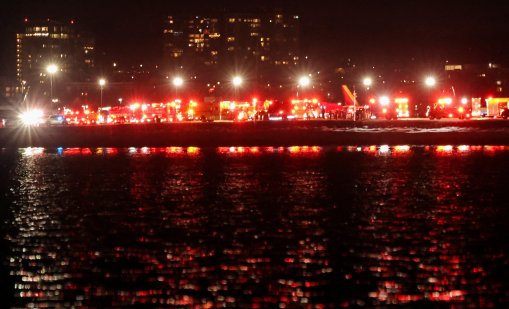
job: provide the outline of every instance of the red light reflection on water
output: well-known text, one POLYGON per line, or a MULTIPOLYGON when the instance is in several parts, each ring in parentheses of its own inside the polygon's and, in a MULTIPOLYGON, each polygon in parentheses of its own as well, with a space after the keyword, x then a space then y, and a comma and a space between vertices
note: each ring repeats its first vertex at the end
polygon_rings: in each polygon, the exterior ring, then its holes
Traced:
POLYGON ((494 155, 497 153, 502 152, 509 151, 509 146, 497 146, 487 145, 483 146, 475 145, 460 145, 456 146, 450 145, 439 145, 437 146, 427 146, 423 149, 428 152, 432 152, 438 156, 447 156, 460 154, 462 155, 477 152, 482 152, 487 155, 494 155))
POLYGON ((483 147, 484 154, 493 155, 499 152, 509 151, 509 146, 495 146, 487 145, 483 147))
POLYGON ((89 148, 67 148, 62 151, 64 156, 71 156, 80 155, 89 156, 93 154, 92 150, 89 148))
POLYGON ((335 149, 339 152, 345 151, 348 152, 358 152, 374 156, 402 156, 409 155, 413 153, 413 148, 409 145, 395 145, 397 146, 382 145, 378 146, 374 145, 368 146, 340 146, 335 149))
MULTIPOLYGON (((115 156, 121 153, 127 153, 131 155, 146 155, 161 154, 169 156, 182 155, 194 156, 200 154, 201 150, 199 147, 167 147, 163 148, 151 147, 145 147, 139 148, 131 147, 129 148, 67 148, 63 149, 59 148, 58 151, 59 155, 68 156, 88 156, 92 155, 105 156, 115 156)), ((26 148, 23 153, 25 155, 30 156, 43 154, 46 150, 43 148, 26 148)))
MULTIPOLYGON (((483 262, 464 249, 470 242, 470 233, 477 234, 481 230, 479 218, 484 210, 476 204, 462 198, 471 188, 467 186, 470 182, 469 175, 456 169, 467 168, 458 160, 430 160, 429 170, 422 171, 416 176, 416 171, 395 170, 386 172, 386 181, 380 181, 375 174, 367 173, 361 182, 367 184, 366 200, 380 199, 374 206, 365 206, 372 214, 359 229, 361 237, 371 238, 373 248, 360 255, 365 261, 354 268, 353 278, 358 280, 357 275, 370 277, 370 283, 376 282, 377 287, 368 294, 374 305, 404 304, 419 301, 427 301, 449 303, 464 302, 470 294, 480 294, 493 292, 493 287, 478 284, 486 281, 489 274, 482 268, 483 262), (425 190, 421 193, 430 198, 429 201, 417 203, 413 197, 418 190, 425 190), (413 278, 415 282, 409 284, 405 278, 413 278), (382 195, 378 194, 370 195, 370 192, 386 192, 382 195), (388 200, 387 196, 398 197, 388 200)), ((437 156, 452 156, 470 151, 470 146, 460 145, 426 146, 426 150, 437 156)), ((504 151, 508 148, 499 146, 487 148, 494 151, 504 151)), ((484 303, 482 297, 477 305, 484 303)))
POLYGON ((294 155, 299 154, 317 154, 321 151, 321 147, 315 146, 291 146, 293 147, 289 147, 288 150, 290 153, 294 155))
MULTIPOLYGON (((83 294, 85 301, 111 299, 111 307, 130 305, 198 307, 296 307, 384 306, 424 301, 451 303, 485 297, 503 297, 500 285, 490 285, 489 251, 481 256, 469 251, 469 238, 474 238, 480 215, 486 210, 471 204, 472 199, 461 199, 471 188, 470 176, 457 168, 470 167, 453 158, 435 158, 435 154, 466 154, 476 151, 491 153, 509 150, 504 146, 370 146, 340 146, 335 149, 366 158, 357 162, 355 176, 344 192, 357 191, 353 212, 334 217, 330 200, 323 198, 344 184, 343 177, 332 183, 332 174, 323 173, 321 166, 298 156, 321 153, 322 148, 314 146, 272 147, 219 147, 216 152, 227 155, 255 155, 246 160, 232 160, 217 170, 202 170, 185 157, 199 154, 201 149, 196 147, 134 148, 69 148, 61 151, 66 155, 103 155, 130 153, 129 177, 114 178, 105 188, 119 194, 127 203, 118 203, 114 193, 112 207, 84 217, 86 225, 82 225, 82 207, 67 221, 56 220, 74 209, 54 206, 35 211, 30 202, 22 203, 15 222, 23 233, 13 234, 13 263, 19 277, 17 297, 45 306, 41 301, 60 298, 54 294, 54 283, 64 286, 61 295, 83 294), (258 173, 253 163, 261 162, 255 156, 261 154, 285 155, 285 164, 280 170, 258 173), (259 196, 266 195, 279 201, 275 211, 260 206, 267 202, 259 196), (220 197, 215 205, 207 206, 204 188, 220 197), (69 250, 60 250, 62 236, 70 233, 69 250), (144 160, 152 154, 179 158, 175 160, 144 160), (104 230, 95 230, 96 217, 109 223, 104 230), (121 271, 107 267, 117 261, 124 261, 121 271), (128 283, 115 289, 100 284, 118 282, 128 283), (97 246, 104 234, 115 242, 97 246), (421 160, 399 160, 399 156, 410 154, 421 160), (408 166, 407 161, 419 161, 417 167, 408 166), (373 169, 373 162, 383 162, 379 169, 373 169), (121 194, 128 189, 129 199, 121 194), (355 220, 343 219, 355 214, 355 220), (25 241, 33 238, 36 245, 25 241), (259 218, 271 223, 266 226, 259 218), (424 148, 428 153, 421 157, 424 148)), ((50 185, 54 182, 38 173, 20 173, 26 178, 23 196, 30 197, 53 190, 40 190, 41 180, 50 185)), ((104 190, 90 191, 97 200, 104 197, 104 190)), ((27 155, 44 154, 44 149, 29 149, 27 155)), ((38 164, 26 165, 37 172, 38 164)), ((480 240, 491 238, 489 230, 480 240)), ((56 175, 51 169, 45 175, 56 175)))
POLYGON ((232 146, 230 147, 218 147, 217 152, 224 155, 257 155, 265 153, 283 153, 287 152, 292 155, 307 154, 316 154, 321 152, 322 148, 318 146, 291 146, 286 148, 284 147, 271 147, 273 146, 265 147, 246 147, 240 146, 236 147, 232 146))

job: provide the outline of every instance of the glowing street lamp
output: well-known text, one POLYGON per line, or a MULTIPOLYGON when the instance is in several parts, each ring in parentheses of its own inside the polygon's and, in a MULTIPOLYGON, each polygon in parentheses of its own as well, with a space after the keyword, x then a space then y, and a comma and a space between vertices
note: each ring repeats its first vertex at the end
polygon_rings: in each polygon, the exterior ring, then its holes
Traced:
POLYGON ((237 99, 238 93, 238 87, 240 87, 242 85, 243 81, 242 77, 238 76, 234 76, 232 80, 232 83, 234 87, 235 93, 235 99, 237 99))
POLYGON ((370 86, 371 87, 373 83, 373 80, 369 77, 367 77, 363 79, 363 84, 368 90, 370 86))
POLYGON ((46 70, 50 77, 50 99, 52 103, 54 101, 53 96, 53 78, 54 74, 56 74, 58 70, 58 66, 54 64, 51 64, 46 67, 46 70))
POLYGON ((178 88, 180 88, 184 83, 183 77, 177 76, 173 78, 172 83, 175 88, 175 97, 179 96, 178 95, 178 88))
POLYGON ((232 80, 233 85, 236 87, 238 87, 242 85, 243 81, 243 79, 239 76, 235 76, 232 80))
POLYGON ((311 81, 309 77, 307 76, 303 76, 299 78, 299 86, 305 88, 303 87, 308 87, 310 85, 311 81))
POLYGON ((298 88, 304 88, 308 87, 311 83, 311 80, 309 76, 304 76, 306 75, 302 76, 298 79, 297 93, 296 92, 297 99, 299 96, 299 90, 298 88))
POLYGON ((431 89, 435 87, 437 82, 436 81, 435 77, 431 76, 427 76, 424 81, 425 84, 428 89, 429 89, 428 94, 428 102, 430 102, 427 107, 428 112, 427 111, 427 116, 429 112, 433 107, 434 109, 432 101, 434 101, 433 100, 431 92, 431 89))
POLYGON ((426 77, 425 81, 425 85, 430 88, 435 86, 436 84, 436 79, 434 77, 430 76, 426 77))
POLYGON ((106 80, 104 78, 100 78, 98 82, 100 87, 100 105, 102 109, 103 106, 103 89, 106 84, 106 80))

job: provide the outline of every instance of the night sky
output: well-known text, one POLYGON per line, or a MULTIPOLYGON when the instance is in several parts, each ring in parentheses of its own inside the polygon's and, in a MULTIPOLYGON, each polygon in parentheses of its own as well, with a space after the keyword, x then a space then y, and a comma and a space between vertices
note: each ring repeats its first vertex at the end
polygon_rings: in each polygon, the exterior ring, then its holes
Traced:
POLYGON ((162 52, 161 34, 164 18, 168 15, 210 14, 220 12, 257 10, 261 7, 279 7, 299 14, 302 19, 302 46, 306 54, 317 60, 335 65, 348 57, 361 64, 402 64, 411 59, 422 64, 445 61, 469 63, 490 61, 509 63, 509 3, 505 1, 458 1, 454 0, 430 1, 393 0, 389 1, 360 0, 350 1, 229 1, 157 0, 143 1, 93 0, 89 1, 67 0, 8 0, 9 5, 3 2, 0 12, 1 41, 0 50, 0 76, 14 73, 14 34, 26 16, 31 19, 50 18, 60 20, 74 19, 79 26, 95 34, 97 50, 106 54, 110 58, 132 63, 156 63, 162 52))

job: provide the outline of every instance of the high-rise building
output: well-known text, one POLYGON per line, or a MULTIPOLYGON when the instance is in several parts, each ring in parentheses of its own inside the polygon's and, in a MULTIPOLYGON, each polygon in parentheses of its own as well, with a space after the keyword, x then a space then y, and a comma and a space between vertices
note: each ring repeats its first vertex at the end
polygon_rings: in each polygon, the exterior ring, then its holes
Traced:
POLYGON ((217 64, 221 45, 221 35, 219 31, 219 20, 215 18, 198 16, 194 16, 186 20, 180 20, 169 16, 167 20, 163 31, 164 35, 165 64, 171 68, 175 68, 184 65, 182 64, 191 65, 195 64, 211 66, 217 64))
POLYGON ((234 66, 241 66, 255 68, 257 76, 263 72, 272 72, 280 69, 285 66, 297 66, 300 61, 299 55, 300 21, 299 16, 277 11, 270 13, 260 13, 228 14, 221 17, 209 17, 195 16, 185 19, 177 19, 171 16, 167 19, 163 33, 164 37, 165 63, 172 69, 182 66, 195 66, 210 67, 219 63, 222 70, 234 66))
POLYGON ((271 56, 271 63, 277 66, 282 65, 298 65, 300 59, 299 52, 300 24, 298 15, 285 14, 282 12, 277 12, 268 20, 267 31, 268 35, 265 39, 269 45, 269 52, 271 56))
POLYGON ((176 67, 181 65, 182 59, 186 45, 186 39, 184 31, 185 29, 183 20, 176 19, 172 16, 168 16, 163 30, 164 50, 164 62, 167 66, 172 67, 176 67))
POLYGON ((196 16, 195 18, 191 18, 188 23, 188 47, 191 52, 192 50, 193 58, 198 58, 198 61, 206 65, 214 65, 218 63, 218 58, 220 46, 220 40, 221 36, 219 30, 219 20, 216 18, 208 18, 196 16))
POLYGON ((258 62, 262 56, 262 47, 267 46, 263 43, 267 39, 263 27, 263 22, 261 16, 242 14, 243 15, 236 14, 238 15, 231 15, 226 18, 225 29, 225 49, 224 60, 232 60, 238 62, 258 62))
POLYGON ((59 80, 66 81, 84 81, 90 78, 91 70, 94 66, 94 59, 95 43, 93 38, 89 34, 78 32, 73 21, 66 23, 51 20, 39 21, 31 21, 25 20, 24 31, 16 35, 16 74, 18 82, 29 87, 40 89, 39 93, 49 96, 49 91, 48 87, 49 81, 48 73, 46 69, 50 64, 54 64, 58 66, 58 70, 59 80))

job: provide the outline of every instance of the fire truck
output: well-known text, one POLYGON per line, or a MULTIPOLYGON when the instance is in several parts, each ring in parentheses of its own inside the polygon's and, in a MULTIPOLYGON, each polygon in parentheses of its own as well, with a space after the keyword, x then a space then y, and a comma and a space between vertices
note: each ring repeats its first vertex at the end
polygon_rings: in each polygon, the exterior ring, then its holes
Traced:
POLYGON ((427 115, 431 120, 433 119, 450 118, 467 119, 471 118, 472 112, 471 104, 468 104, 468 99, 463 99, 459 102, 449 97, 444 98, 439 98, 432 106, 428 106, 427 115))
POLYGON ((168 122, 188 120, 194 120, 196 117, 196 110, 199 104, 195 101, 183 102, 180 100, 176 100, 168 103, 153 103, 149 104, 145 103, 142 104, 138 103, 134 103, 129 106, 129 112, 123 108, 118 110, 117 118, 127 117, 131 123, 153 123, 168 122))
POLYGON ((378 113, 378 118, 384 118, 388 120, 393 120, 403 118, 407 118, 410 116, 409 109, 409 99, 405 97, 399 97, 391 99, 387 96, 383 96, 379 98, 379 105, 377 115, 378 113))
POLYGON ((220 120, 245 121, 254 119, 258 111, 257 110, 258 102, 254 99, 253 102, 247 102, 241 101, 243 102, 233 101, 220 101, 220 120))
POLYGON ((319 118, 322 113, 322 107, 317 99, 304 99, 300 100, 291 100, 292 108, 291 114, 297 119, 310 119, 319 118))

